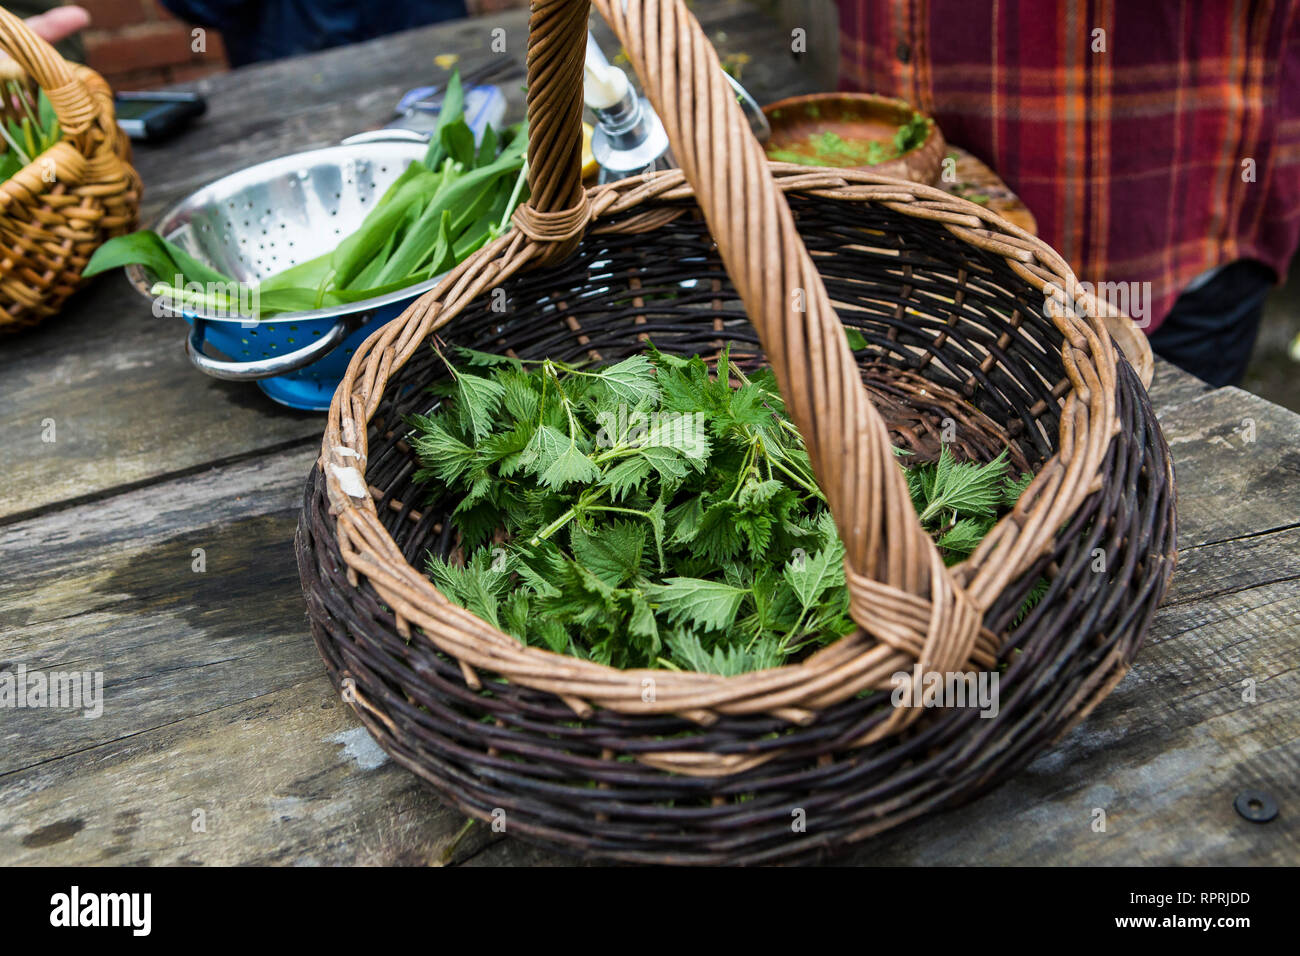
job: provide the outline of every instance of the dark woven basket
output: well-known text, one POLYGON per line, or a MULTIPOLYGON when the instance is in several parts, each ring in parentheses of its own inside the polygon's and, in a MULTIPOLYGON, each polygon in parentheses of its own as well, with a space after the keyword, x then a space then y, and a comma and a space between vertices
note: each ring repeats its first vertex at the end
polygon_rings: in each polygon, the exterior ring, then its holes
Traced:
MULTIPOLYGON (((1044 284, 1074 286, 1067 268, 1042 244, 979 208, 930 189, 857 172, 771 167, 835 312, 869 343, 852 356, 889 440, 933 459, 945 434, 955 432, 958 455, 988 461, 1004 447, 1039 477, 975 555, 949 571, 955 589, 976 596, 991 574, 996 582, 957 659, 1001 671, 998 716, 982 719, 973 708, 899 710, 889 704, 888 675, 903 660, 934 664, 933 644, 890 646, 888 590, 858 581, 863 593, 886 595, 875 608, 855 597, 859 630, 803 664, 735 678, 611 671, 515 643, 441 597, 417 570, 428 551, 446 555, 456 546, 448 516, 458 501, 411 481, 419 465, 408 443, 407 416, 432 406, 427 387, 446 371, 427 344, 429 338, 523 357, 614 362, 643 350, 647 336, 664 352, 713 355, 727 345, 738 361, 790 370, 792 344, 753 326, 697 202, 679 172, 603 187, 585 197, 582 237, 537 236, 533 219, 472 259, 361 349, 335 399, 320 462, 308 482, 296 548, 314 636, 331 676, 381 746, 467 815, 506 821, 506 833, 586 855, 629 862, 752 863, 816 859, 920 815, 969 798, 1006 778, 1085 716, 1126 672, 1172 573, 1175 535, 1172 465, 1139 376, 1106 338, 1106 322, 1083 297, 1044 315, 1044 284), (1051 581, 1047 595, 1014 627, 1026 594, 1041 576, 1051 581), (658 701, 634 696, 646 673, 662 682, 658 701), (882 674, 859 672, 863 659, 879 662, 882 674)), ((567 35, 547 49, 568 63, 587 4, 555 0, 534 5, 533 51, 558 19, 567 35)), ((679 30, 697 29, 673 0, 601 5, 641 68, 639 41, 624 17, 674 17, 679 30)), ((855 459, 851 439, 830 450, 840 406, 816 405, 802 418, 795 400, 790 412, 805 435, 820 434, 823 487, 827 459, 855 459)), ((575 200, 533 170, 536 213, 561 212, 575 200)), ((556 110, 538 53, 529 95, 556 110)), ((827 490, 846 542, 842 498, 827 490)), ((832 356, 847 348, 841 337, 822 346, 832 356)), ((532 123, 535 144, 548 130, 532 123)))

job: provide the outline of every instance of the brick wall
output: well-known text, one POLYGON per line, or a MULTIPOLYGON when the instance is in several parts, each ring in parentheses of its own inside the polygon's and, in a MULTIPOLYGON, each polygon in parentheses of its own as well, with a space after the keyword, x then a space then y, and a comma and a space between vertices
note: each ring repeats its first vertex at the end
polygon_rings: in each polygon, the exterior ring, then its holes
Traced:
POLYGON ((102 74, 114 89, 137 90, 192 80, 227 68, 224 49, 219 34, 211 29, 204 32, 204 51, 196 52, 190 26, 173 17, 157 0, 76 0, 91 13, 92 26, 83 34, 87 64, 102 74))

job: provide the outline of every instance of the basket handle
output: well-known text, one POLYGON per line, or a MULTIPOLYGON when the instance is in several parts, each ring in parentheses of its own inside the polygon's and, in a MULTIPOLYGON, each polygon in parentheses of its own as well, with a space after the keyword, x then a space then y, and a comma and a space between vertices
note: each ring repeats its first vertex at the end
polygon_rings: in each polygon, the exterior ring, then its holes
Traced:
MULTIPOLYGON (((885 424, 869 400, 843 330, 817 270, 798 233, 788 204, 770 173, 765 154, 746 123, 710 42, 681 0, 593 0, 622 43, 667 132, 675 156, 702 209, 723 262, 756 329, 792 419, 800 431, 846 549, 845 567, 852 618, 872 637, 916 658, 923 671, 965 671, 981 625, 982 610, 951 575, 915 512, 885 424)), ((575 248, 588 214, 580 179, 580 133, 583 67, 589 0, 533 0, 527 63, 531 201, 515 221, 530 238, 551 241, 541 261, 557 261, 575 248)))
POLYGON ((98 120, 100 111, 89 89, 52 45, 32 32, 23 20, 0 7, 0 50, 9 54, 17 64, 45 93, 64 133, 81 147, 98 120))

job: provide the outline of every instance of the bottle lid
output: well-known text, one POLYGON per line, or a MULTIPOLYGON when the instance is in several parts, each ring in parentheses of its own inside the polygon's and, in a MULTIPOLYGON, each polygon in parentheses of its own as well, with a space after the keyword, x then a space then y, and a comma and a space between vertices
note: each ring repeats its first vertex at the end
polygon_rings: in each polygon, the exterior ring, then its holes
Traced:
POLYGON ((618 67, 602 62, 591 55, 589 50, 584 69, 584 99, 587 106, 594 110, 605 110, 618 105, 625 97, 629 88, 629 84, 625 73, 618 67))

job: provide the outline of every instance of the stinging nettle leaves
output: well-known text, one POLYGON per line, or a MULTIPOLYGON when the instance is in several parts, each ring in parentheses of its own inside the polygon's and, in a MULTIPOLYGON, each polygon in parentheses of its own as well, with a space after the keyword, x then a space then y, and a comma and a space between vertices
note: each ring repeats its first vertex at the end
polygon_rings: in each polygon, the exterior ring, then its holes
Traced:
POLYGON ((657 403, 659 399, 659 391, 650 361, 644 355, 636 355, 596 373, 615 399, 631 407, 639 406, 645 403, 657 403))
MULTIPOLYGON (((437 587, 450 599, 529 645, 618 667, 667 667, 728 675, 785 664, 856 629, 848 613, 841 543, 797 431, 789 423, 770 371, 747 372, 723 352, 715 376, 703 359, 667 356, 651 349, 605 368, 581 368, 554 361, 536 363, 460 348, 436 394, 442 396, 436 411, 408 419, 429 505, 452 516, 451 562, 431 556, 426 569, 437 587)), ((989 464, 957 462, 945 446, 937 462, 906 464, 912 454, 900 455, 916 511, 948 564, 968 557, 1031 477, 1010 478, 1005 454, 989 464)), ((452 133, 446 148, 458 149, 452 133)))
POLYGON ((556 490, 574 482, 588 484, 598 481, 600 477, 600 470, 589 457, 578 448, 571 440, 568 445, 545 469, 540 476, 542 483, 556 490))
POLYGON ((663 584, 647 586, 644 590, 646 598, 665 612, 673 623, 689 623, 707 630, 719 630, 728 627, 734 620, 747 591, 721 582, 696 578, 670 577, 663 584))

